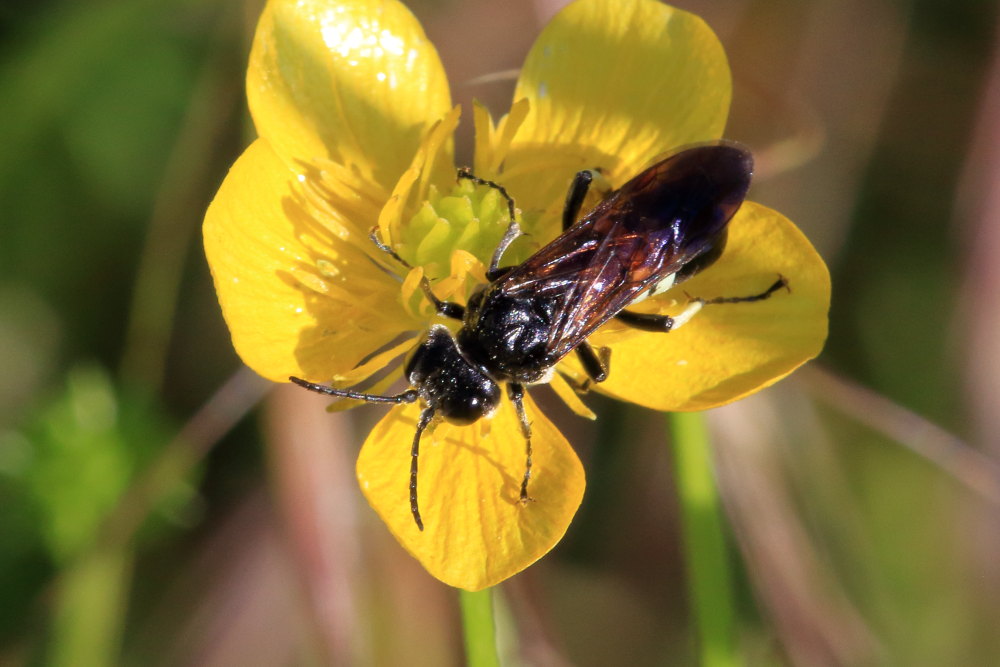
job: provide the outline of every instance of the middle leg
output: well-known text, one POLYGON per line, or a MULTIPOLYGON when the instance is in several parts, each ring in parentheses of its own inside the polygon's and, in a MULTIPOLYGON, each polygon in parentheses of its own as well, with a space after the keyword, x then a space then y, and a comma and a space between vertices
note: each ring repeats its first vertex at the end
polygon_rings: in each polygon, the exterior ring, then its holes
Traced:
MULTIPOLYGON (((605 381, 608 375, 610 362, 611 349, 607 347, 595 348, 587 341, 583 341, 576 349, 577 355, 588 378, 588 382, 599 383, 605 381)), ((584 390, 588 386, 585 383, 584 390)))
POLYGON ((586 394, 590 389, 592 384, 604 382, 608 378, 610 364, 611 348, 607 347, 594 348, 588 341, 583 341, 575 350, 586 376, 583 381, 562 371, 559 372, 569 385, 579 394, 586 394))
POLYGON ((591 186, 597 181, 596 185, 604 197, 611 192, 611 188, 601 171, 598 167, 597 169, 580 170, 575 176, 568 190, 562 217, 562 228, 564 232, 576 222, 585 199, 591 186))

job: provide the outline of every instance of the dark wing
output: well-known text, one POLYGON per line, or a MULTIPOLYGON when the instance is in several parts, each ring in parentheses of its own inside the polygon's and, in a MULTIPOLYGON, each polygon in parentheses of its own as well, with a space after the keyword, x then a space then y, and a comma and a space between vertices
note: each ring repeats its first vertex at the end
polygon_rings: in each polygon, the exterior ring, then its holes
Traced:
POLYGON ((497 281, 490 289, 514 297, 531 297, 549 303, 553 316, 546 349, 556 360, 566 355, 601 325, 637 298, 713 247, 723 237, 727 223, 738 210, 748 190, 752 173, 752 155, 743 148, 728 143, 694 147, 676 154, 640 173, 568 230, 497 281))

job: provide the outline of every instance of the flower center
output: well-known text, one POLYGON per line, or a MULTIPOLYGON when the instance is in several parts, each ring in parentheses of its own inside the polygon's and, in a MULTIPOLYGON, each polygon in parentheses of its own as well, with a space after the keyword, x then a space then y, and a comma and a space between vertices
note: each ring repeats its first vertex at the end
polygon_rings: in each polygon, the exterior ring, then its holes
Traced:
POLYGON ((432 186, 428 189, 428 199, 420 205, 408 222, 402 225, 397 239, 396 252, 411 265, 423 267, 428 278, 433 281, 449 275, 451 257, 454 250, 459 249, 469 252, 487 266, 493 253, 509 224, 509 215, 506 200, 495 189, 462 179, 445 195, 432 186))

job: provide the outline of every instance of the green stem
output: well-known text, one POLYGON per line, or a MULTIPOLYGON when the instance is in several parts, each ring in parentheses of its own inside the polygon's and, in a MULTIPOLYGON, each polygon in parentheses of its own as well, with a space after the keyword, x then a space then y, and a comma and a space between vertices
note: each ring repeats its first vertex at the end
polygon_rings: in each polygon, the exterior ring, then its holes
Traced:
POLYGON ((673 445, 676 482, 681 508, 685 557, 688 568, 688 589, 699 636, 701 663, 704 667, 728 667, 740 664, 735 649, 735 618, 731 572, 724 535, 724 523, 714 476, 711 444, 705 419, 701 413, 674 413, 669 416, 673 445))
POLYGON ((468 667, 499 667, 493 608, 492 588, 476 592, 460 590, 460 602, 467 662, 468 667))

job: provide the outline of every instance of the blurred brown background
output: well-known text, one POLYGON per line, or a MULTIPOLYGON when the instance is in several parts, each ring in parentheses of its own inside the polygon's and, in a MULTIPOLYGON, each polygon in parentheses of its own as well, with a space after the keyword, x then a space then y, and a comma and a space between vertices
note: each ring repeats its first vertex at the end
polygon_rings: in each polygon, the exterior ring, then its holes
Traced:
MULTIPOLYGON (((229 165, 252 137, 241 84, 259 1, 40 0, 0 5, 0 369, 0 664, 445 665, 463 662, 455 596, 402 552, 361 498, 353 478, 353 458, 378 409, 329 415, 324 400, 287 386, 273 387, 240 369, 221 318, 200 246, 200 218, 229 165)), ((1000 663, 1000 475, 1000 187, 1000 65, 996 3, 973 0, 759 0, 676 3, 706 18, 727 48, 736 82, 728 137, 749 144, 759 159, 753 197, 798 222, 830 264, 834 284, 830 339, 820 360, 768 392, 711 414, 738 575, 740 653, 750 665, 939 665, 1000 663)), ((545 559, 501 588, 500 638, 508 665, 694 664, 697 655, 687 602, 663 416, 593 397, 588 400, 601 416, 596 428, 551 405, 589 471, 588 495, 565 540, 545 559)), ((417 0, 408 3, 440 50, 457 103, 479 98, 498 115, 508 108, 515 71, 543 23, 562 2, 417 0)), ((467 110, 458 156, 468 163, 472 127, 467 110)))

